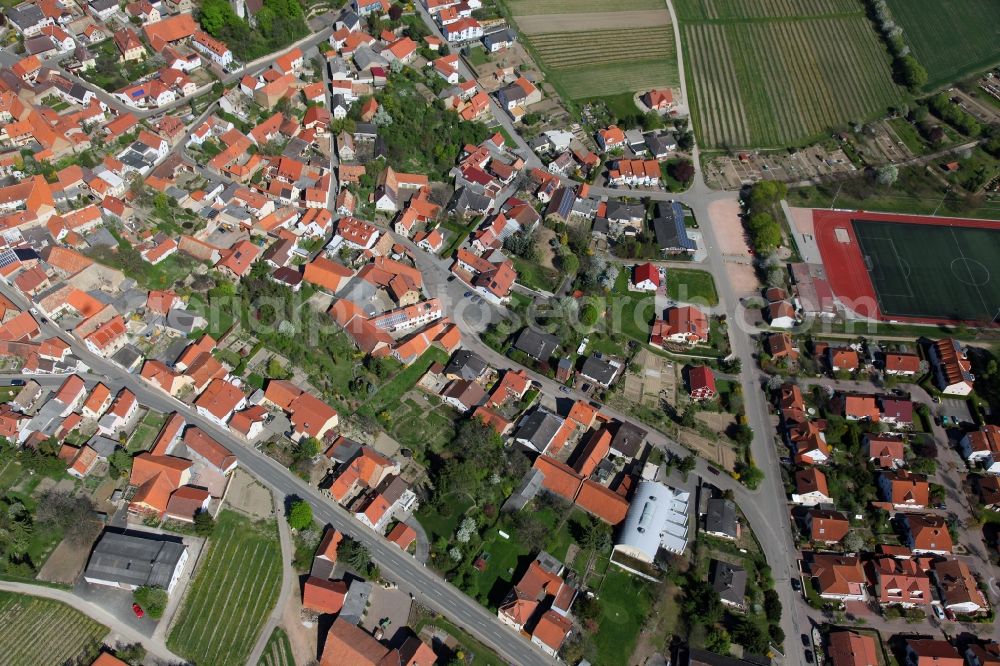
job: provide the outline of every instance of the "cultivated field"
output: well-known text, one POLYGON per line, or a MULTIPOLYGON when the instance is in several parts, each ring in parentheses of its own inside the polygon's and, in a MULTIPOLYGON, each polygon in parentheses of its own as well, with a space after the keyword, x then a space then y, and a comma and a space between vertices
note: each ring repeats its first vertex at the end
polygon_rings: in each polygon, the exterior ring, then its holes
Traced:
POLYGON ((294 658, 288 636, 282 628, 276 628, 273 632, 267 644, 259 662, 258 666, 295 666, 294 658))
POLYGON ((1000 7, 995 0, 889 0, 888 4, 895 20, 904 29, 904 39, 920 62, 928 70, 929 86, 936 87, 986 69, 1000 62, 1000 7))
POLYGON ((572 1, 550 0, 526 2, 511 0, 508 4, 523 38, 544 69, 548 79, 564 97, 582 99, 642 91, 656 87, 675 87, 678 83, 675 42, 669 14, 664 3, 659 1, 635 0, 613 7, 606 2, 595 0, 572 1))
MULTIPOLYGON (((514 15, 557 14, 564 13, 571 14, 593 12, 609 12, 609 3, 605 0, 507 0, 507 4, 514 15)), ((665 0, 627 0, 627 2, 618 5, 618 9, 636 10, 653 9, 665 9, 665 0)))
POLYGON ((675 7, 680 21, 693 20, 707 20, 739 18, 822 16, 836 14, 858 14, 859 6, 858 0, 754 0, 750 2, 743 0, 675 0, 675 7))
POLYGON ((219 515, 215 533, 209 542, 207 554, 198 566, 199 570, 168 639, 168 646, 178 654, 197 661, 200 666, 244 664, 265 619, 276 601, 281 581, 281 559, 276 528, 273 523, 254 522, 234 512, 224 511, 219 515))
POLYGON ((22 595, 0 592, 0 650, 0 662, 9 666, 35 666, 41 664, 53 664, 74 663, 86 652, 95 654, 102 638, 109 632, 107 628, 63 603, 22 595))
POLYGON ((892 82, 889 57, 859 5, 851 0, 769 0, 750 7, 731 1, 686 0, 681 6, 683 47, 696 128, 703 145, 719 147, 776 147, 804 143, 853 121, 861 122, 902 101, 905 92, 892 82))

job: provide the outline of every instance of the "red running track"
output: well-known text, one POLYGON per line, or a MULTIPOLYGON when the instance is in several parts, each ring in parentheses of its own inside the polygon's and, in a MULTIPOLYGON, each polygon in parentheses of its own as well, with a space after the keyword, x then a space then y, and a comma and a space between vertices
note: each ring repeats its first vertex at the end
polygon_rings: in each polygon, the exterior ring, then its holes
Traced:
POLYGON ((947 318, 892 316, 886 315, 881 310, 853 228, 852 220, 857 220, 977 228, 1000 228, 1000 222, 987 220, 879 213, 860 211, 844 211, 813 209, 814 233, 831 289, 841 302, 860 316, 883 321, 897 321, 913 323, 939 323, 956 324, 968 323, 947 318), (845 229, 850 239, 850 243, 842 243, 837 240, 836 231, 839 227, 845 229))

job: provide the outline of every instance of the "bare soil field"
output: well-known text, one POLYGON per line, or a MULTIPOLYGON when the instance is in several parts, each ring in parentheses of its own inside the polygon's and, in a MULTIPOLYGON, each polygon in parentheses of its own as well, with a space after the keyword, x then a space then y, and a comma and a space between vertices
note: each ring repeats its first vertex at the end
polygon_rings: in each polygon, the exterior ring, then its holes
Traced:
POLYGON ((233 473, 226 499, 228 506, 253 518, 265 519, 274 515, 272 494, 262 485, 241 469, 237 468, 233 473))
POLYGON ((517 16, 517 22, 522 32, 529 35, 541 33, 583 31, 636 27, 645 27, 670 25, 670 16, 665 7, 654 10, 567 14, 544 14, 517 16))
POLYGON ((38 579, 49 582, 73 585, 86 563, 90 553, 90 547, 73 544, 64 539, 52 552, 38 574, 38 579))

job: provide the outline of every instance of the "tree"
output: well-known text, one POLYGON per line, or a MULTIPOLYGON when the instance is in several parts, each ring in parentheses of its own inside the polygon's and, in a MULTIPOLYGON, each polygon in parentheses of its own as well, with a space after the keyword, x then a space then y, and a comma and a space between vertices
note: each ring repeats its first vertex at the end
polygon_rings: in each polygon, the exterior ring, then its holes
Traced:
POLYGON ((109 465, 115 476, 121 477, 125 476, 130 472, 132 464, 132 456, 126 450, 118 448, 108 458, 109 465))
POLYGON ((587 302, 580 310, 579 320, 582 325, 588 328, 591 328, 595 326, 601 314, 600 308, 592 302, 587 302))
POLYGON ((893 163, 876 168, 876 180, 880 185, 888 187, 893 185, 896 181, 898 177, 898 168, 893 163))
POLYGON ((912 91, 916 91, 925 86, 928 80, 928 74, 926 70, 913 55, 904 55, 896 60, 896 62, 900 78, 904 84, 912 91))
POLYGON ((565 275, 572 276, 576 274, 579 269, 579 260, 576 255, 568 251, 561 254, 558 258, 559 265, 565 275))
POLYGON ((313 519, 313 514, 311 506, 307 501, 299 499, 292 502, 287 518, 289 526, 297 530, 302 530, 312 525, 313 519))
POLYGON ((157 619, 161 618, 168 602, 168 596, 166 590, 159 587, 143 586, 136 589, 133 594, 134 601, 153 619, 157 619))
POLYGON ((739 644, 743 646, 746 651, 752 654, 762 655, 766 654, 769 648, 769 636, 749 617, 740 617, 736 622, 733 628, 732 633, 733 639, 739 644))
POLYGON ((371 555, 365 546, 351 538, 345 537, 338 549, 339 555, 343 557, 344 561, 356 571, 367 577, 372 577, 376 570, 372 562, 371 555))
POLYGON ((395 4, 390 7, 389 12, 389 16, 390 20, 395 21, 399 21, 402 16, 403 12, 402 6, 398 4, 395 4))
POLYGON ((673 178, 679 182, 685 184, 694 179, 695 171, 692 161, 685 159, 681 159, 671 163, 668 167, 668 171, 673 178))
POLYGON ((101 529, 101 524, 96 515, 96 509, 92 499, 86 495, 74 495, 68 492, 51 489, 42 493, 38 500, 38 505, 35 518, 36 522, 48 525, 62 532, 71 543, 79 546, 90 545, 101 529))
POLYGON ((292 452, 294 460, 297 462, 309 461, 316 457, 319 453, 321 448, 320 442, 315 438, 310 437, 301 439, 296 444, 292 452))
POLYGON ((774 623, 780 623, 782 612, 782 607, 778 593, 773 589, 768 589, 764 591, 764 610, 769 622, 774 623))
POLYGON ((119 659, 133 666, 141 666, 146 658, 146 650, 141 643, 133 643, 129 644, 117 643, 113 651, 115 656, 119 659))
POLYGON ((206 538, 213 534, 215 526, 215 521, 211 514, 205 510, 201 510, 194 514, 194 525, 195 533, 199 536, 206 538))
POLYGON ((519 231, 508 237, 504 242, 504 248, 515 255, 529 261, 534 261, 537 256, 536 234, 532 231, 519 231))
POLYGON ((693 455, 688 454, 677 463, 677 470, 686 475, 687 474, 694 470, 698 459, 693 455))

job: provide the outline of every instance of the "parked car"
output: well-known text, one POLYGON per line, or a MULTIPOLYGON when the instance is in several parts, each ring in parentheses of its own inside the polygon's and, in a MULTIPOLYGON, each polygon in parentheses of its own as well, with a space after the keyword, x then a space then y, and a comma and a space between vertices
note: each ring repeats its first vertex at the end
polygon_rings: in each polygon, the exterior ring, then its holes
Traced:
POLYGON ((790 582, 792 589, 797 592, 801 591, 801 581, 797 578, 791 578, 790 582))
POLYGON ((806 649, 804 653, 805 654, 805 658, 808 663, 814 663, 814 657, 812 651, 808 649, 806 649))
POLYGON ((934 615, 940 620, 944 620, 946 616, 945 615, 944 611, 940 605, 936 604, 931 605, 934 615))
POLYGON ((811 639, 808 634, 801 634, 801 640, 803 647, 810 647, 811 643, 811 639))
POLYGON ((132 610, 136 617, 141 619, 145 615, 144 611, 139 604, 133 602, 132 606, 132 610))

